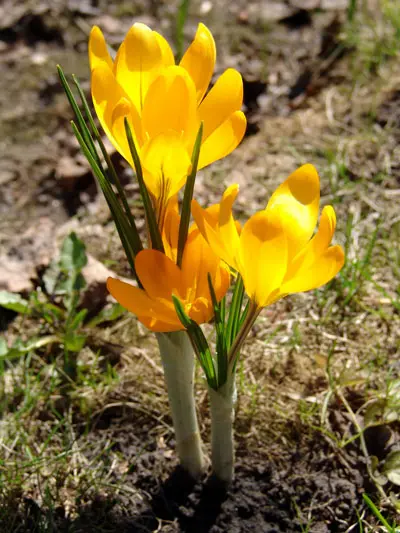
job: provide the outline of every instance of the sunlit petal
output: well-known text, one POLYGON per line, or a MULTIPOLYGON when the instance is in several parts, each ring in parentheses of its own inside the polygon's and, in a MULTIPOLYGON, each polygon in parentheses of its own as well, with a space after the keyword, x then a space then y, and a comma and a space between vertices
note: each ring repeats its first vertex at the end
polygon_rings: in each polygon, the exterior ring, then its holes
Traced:
POLYGON ((174 195, 179 191, 184 184, 191 168, 191 159, 179 134, 172 130, 170 130, 150 139, 143 147, 141 154, 141 161, 145 174, 145 182, 148 189, 157 200, 162 199, 165 203, 174 195))
POLYGON ((197 102, 200 103, 209 86, 214 69, 216 58, 216 49, 214 40, 212 34, 204 24, 200 23, 193 41, 182 58, 180 65, 188 72, 195 84, 197 96, 197 102))
POLYGON ((134 132, 141 129, 139 119, 136 110, 121 86, 117 82, 111 70, 106 63, 101 63, 93 70, 91 84, 93 102, 96 113, 103 128, 108 137, 118 151, 129 161, 129 155, 123 122, 123 117, 128 116, 132 125, 134 132), (123 123, 116 127, 115 124, 118 120, 123 123))
POLYGON ((142 109, 147 91, 153 77, 155 71, 163 66, 165 59, 165 51, 161 50, 159 40, 153 31, 148 27, 141 23, 135 23, 128 32, 118 51, 114 65, 114 71, 117 81, 124 89, 137 110, 140 113, 142 109))
POLYGON ((244 226, 240 238, 240 247, 242 266, 241 272, 247 294, 260 307, 267 305, 269 299, 274 292, 279 289, 287 268, 287 241, 283 228, 275 218, 270 218, 265 210, 252 216, 244 226))
POLYGON ((266 210, 270 215, 279 218, 280 222, 284 227, 288 241, 289 251, 289 257, 293 258, 296 254, 308 241, 312 235, 318 218, 319 200, 320 196, 319 177, 317 172, 314 166, 308 164, 302 166, 294 172, 278 187, 269 200, 266 210))
POLYGON ((89 39, 88 50, 90 66, 91 70, 93 70, 100 64, 105 63, 111 70, 113 67, 113 62, 110 55, 108 51, 107 45, 103 34, 99 27, 95 26, 91 30, 89 39))
POLYGON ((318 288, 330 281, 340 271, 344 264, 344 254, 343 250, 338 244, 329 248, 321 255, 317 259, 317 260, 306 268, 301 267, 293 278, 287 280, 281 287, 281 292, 287 294, 292 293, 303 292, 318 288))
POLYGON ((225 71, 218 79, 213 87, 202 102, 199 108, 199 118, 204 122, 203 139, 207 139, 212 132, 222 124, 236 111, 240 111, 243 100, 243 83, 242 78, 238 71, 231 68, 225 71))
MULTIPOLYGON (((198 228, 204 238, 208 243, 215 254, 233 268, 235 268, 236 262, 237 250, 232 249, 229 244, 223 241, 220 236, 219 231, 218 224, 216 224, 216 220, 215 213, 210 213, 201 207, 196 200, 192 200, 192 214, 198 228)), ((218 209, 217 215, 218 217, 219 211, 218 209)))
POLYGON ((182 298, 185 296, 184 294, 181 271, 174 262, 161 252, 154 250, 147 249, 139 252, 135 260, 135 266, 137 274, 147 294, 152 298, 165 299, 172 302, 171 295, 174 294, 182 298))
POLYGON ((142 117, 143 127, 143 131, 151 138, 155 137, 161 133, 172 130, 181 135, 184 140, 192 143, 198 128, 196 114, 195 87, 190 77, 183 68, 176 66, 172 66, 162 70, 154 80, 149 88, 148 92, 145 99, 142 117))
POLYGON ((171 66, 175 64, 175 61, 173 53, 169 44, 164 37, 157 32, 153 31, 153 33, 155 36, 158 42, 161 51, 162 57, 162 64, 166 67, 171 66))
POLYGON ((199 163, 198 167, 200 169, 228 155, 236 148, 243 138, 246 128, 246 119, 244 115, 240 110, 234 113, 209 136, 202 145, 200 153, 199 163))
POLYGON ((116 300, 126 309, 139 316, 145 316, 152 317, 157 316, 160 320, 169 321, 171 316, 171 310, 160 301, 154 300, 147 295, 146 292, 128 283, 109 277, 107 280, 107 289, 116 300))

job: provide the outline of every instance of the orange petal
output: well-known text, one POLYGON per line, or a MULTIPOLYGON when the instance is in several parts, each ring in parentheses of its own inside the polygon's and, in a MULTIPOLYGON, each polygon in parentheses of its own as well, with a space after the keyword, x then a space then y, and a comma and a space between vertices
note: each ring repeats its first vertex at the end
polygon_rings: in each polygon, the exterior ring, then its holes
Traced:
POLYGON ((143 250, 136 256, 135 263, 136 272, 147 294, 153 299, 165 299, 173 305, 171 296, 173 294, 178 296, 179 298, 184 299, 185 295, 181 271, 176 264, 163 253, 156 250, 143 250))
POLYGON ((157 319, 168 322, 174 315, 175 311, 161 302, 151 299, 143 290, 133 286, 120 280, 109 277, 107 280, 107 289, 116 300, 125 308, 138 316, 157 317, 157 319))

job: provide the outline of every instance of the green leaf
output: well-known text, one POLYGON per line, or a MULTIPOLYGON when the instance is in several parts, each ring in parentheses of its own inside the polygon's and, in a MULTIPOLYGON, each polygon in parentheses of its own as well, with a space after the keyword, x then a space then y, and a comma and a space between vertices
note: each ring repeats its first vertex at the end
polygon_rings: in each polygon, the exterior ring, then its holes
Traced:
POLYGON ((6 339, 2 336, 0 338, 0 357, 1 357, 5 356, 8 352, 8 347, 6 339))
POLYGON ((85 143, 88 147, 92 156, 96 161, 99 166, 101 166, 100 159, 97 153, 92 137, 88 128, 84 120, 81 112, 74 96, 67 81, 63 71, 60 65, 57 65, 57 69, 60 79, 61 83, 63 87, 70 104, 76 117, 77 122, 79 126, 79 129, 85 143))
POLYGON ((69 351, 75 352, 79 352, 83 347, 85 344, 87 338, 86 335, 80 335, 76 334, 72 331, 69 331, 64 337, 64 342, 65 348, 69 351))
POLYGON ((214 311, 214 319, 216 334, 217 365, 218 385, 218 389, 225 384, 227 380, 228 358, 227 345, 225 335, 225 325, 222 317, 221 306, 218 302, 217 299, 210 274, 207 276, 210 293, 212 299, 214 311))
POLYGON ((7 291, 0 291, 0 306, 18 313, 25 314, 30 313, 28 308, 29 302, 16 293, 12 293, 7 291))
POLYGON ((89 327, 94 327, 106 322, 114 321, 125 313, 127 311, 120 304, 116 303, 102 309, 88 324, 89 327))
POLYGON ((386 458, 384 464, 382 471, 391 482, 395 484, 400 486, 400 450, 396 450, 389 453, 386 458))
POLYGON ((22 356, 32 351, 34 351, 45 346, 49 344, 59 343, 60 341, 57 335, 49 335, 48 336, 40 337, 36 339, 31 339, 25 343, 18 340, 8 349, 6 353, 0 353, 0 357, 7 360, 11 360, 22 356))
POLYGON ((71 232, 64 240, 62 245, 59 264, 61 269, 65 272, 70 273, 71 271, 80 272, 87 263, 87 257, 84 243, 80 240, 74 232, 71 232))
POLYGON ((127 217, 132 229, 132 236, 135 243, 136 255, 142 248, 142 243, 133 217, 123 188, 121 184, 117 173, 100 135, 94 121, 88 104, 86 98, 77 78, 73 74, 72 76, 73 80, 80 96, 83 107, 94 136, 100 148, 107 165, 109 173, 110 173, 112 180, 116 187, 127 217))
POLYGON ((192 154, 192 169, 185 186, 179 230, 178 242, 177 261, 177 265, 180 267, 182 263, 183 253, 187 238, 190 220, 191 208, 191 204, 193 196, 195 182, 202 139, 203 131, 203 122, 202 122, 198 131, 192 154))
POLYGON ((244 292, 244 286, 243 281, 240 275, 238 275, 234 289, 228 317, 228 322, 226 327, 227 333, 226 332, 227 339, 228 351, 232 345, 241 325, 241 310, 243 302, 244 292))
POLYGON ((68 325, 68 329, 71 333, 72 332, 76 331, 82 324, 85 319, 88 312, 88 310, 87 309, 83 309, 77 313, 70 321, 68 325))
POLYGON ((54 260, 50 262, 48 267, 42 276, 42 280, 47 294, 51 295, 55 294, 58 281, 61 273, 59 263, 59 262, 54 260))
POLYGON ((152 248, 164 252, 164 248, 162 240, 150 196, 144 182, 143 174, 140 160, 133 138, 130 126, 126 116, 124 119, 125 130, 131 154, 134 162, 136 174, 142 199, 151 240, 152 248))
POLYGON ((98 182, 101 188, 109 207, 128 260, 128 261, 140 287, 141 287, 140 281, 137 277, 134 262, 135 254, 139 252, 142 248, 141 242, 138 243, 127 218, 123 211, 119 202, 106 176, 93 157, 75 123, 71 121, 72 128, 84 154, 87 159, 98 182))
POLYGON ((216 390, 218 389, 218 383, 213 358, 208 343, 200 326, 186 314, 182 304, 176 296, 172 296, 176 312, 180 321, 187 331, 201 366, 205 374, 209 386, 216 390))

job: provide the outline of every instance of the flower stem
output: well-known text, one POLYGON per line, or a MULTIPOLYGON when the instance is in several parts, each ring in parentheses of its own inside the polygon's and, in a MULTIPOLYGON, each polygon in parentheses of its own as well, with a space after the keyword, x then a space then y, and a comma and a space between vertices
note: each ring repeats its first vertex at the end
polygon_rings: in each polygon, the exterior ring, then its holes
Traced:
POLYGON ((190 340, 186 332, 180 331, 179 332, 161 333, 156 334, 159 346, 164 372, 175 433, 177 452, 182 466, 194 479, 204 472, 204 460, 201 445, 201 440, 198 425, 194 397, 194 378, 195 358, 190 340))
POLYGON ((209 392, 211 416, 212 463, 213 471, 217 478, 225 484, 231 483, 233 479, 234 469, 234 443, 233 432, 234 410, 234 404, 236 400, 236 393, 235 378, 232 374, 223 386, 216 390, 209 387, 209 392))

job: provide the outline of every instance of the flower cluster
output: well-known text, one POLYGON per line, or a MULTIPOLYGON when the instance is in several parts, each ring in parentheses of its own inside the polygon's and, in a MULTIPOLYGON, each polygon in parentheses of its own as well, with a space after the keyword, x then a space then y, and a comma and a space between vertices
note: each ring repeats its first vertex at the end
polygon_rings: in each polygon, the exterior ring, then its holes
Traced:
POLYGON ((209 30, 201 23, 193 41, 177 66, 170 46, 162 36, 139 22, 130 28, 113 61, 99 27, 94 27, 90 35, 89 48, 92 82, 92 96, 96 112, 103 128, 114 146, 133 167, 133 163, 124 126, 124 119, 128 118, 144 173, 144 179, 156 211, 165 213, 160 224, 165 251, 143 250, 136 257, 135 268, 143 288, 138 288, 118 280, 109 279, 108 290, 122 305, 137 315, 140 321, 153 331, 174 331, 184 328, 176 314, 172 296, 180 298, 188 316, 199 324, 210 321, 214 313, 207 279, 209 274, 218 300, 224 296, 229 286, 228 266, 241 275, 247 295, 253 304, 260 309, 291 293, 307 291, 321 286, 334 277, 343 266, 344 254, 340 246, 330 246, 336 223, 335 213, 330 205, 322 210, 318 231, 313 235, 318 220, 320 189, 318 174, 312 165, 307 164, 295 171, 273 194, 264 210, 254 214, 242 227, 233 219, 232 208, 239 186, 231 185, 224 193, 220 205, 205 210, 193 199, 192 213, 197 225, 192 228, 186 243, 181 268, 176 265, 177 236, 180 218, 177 207, 177 194, 184 184, 191 169, 191 156, 196 136, 202 122, 204 127, 198 169, 229 154, 242 140, 247 122, 242 112, 243 86, 240 74, 234 69, 227 69, 208 92, 216 60, 216 50, 214 40, 209 30))

